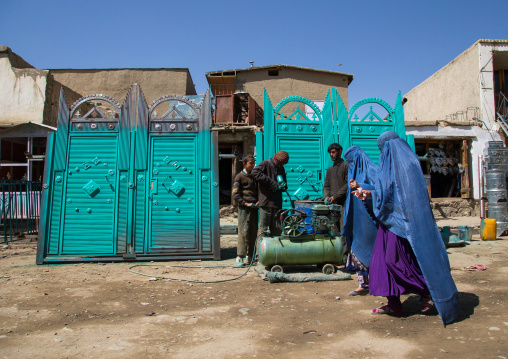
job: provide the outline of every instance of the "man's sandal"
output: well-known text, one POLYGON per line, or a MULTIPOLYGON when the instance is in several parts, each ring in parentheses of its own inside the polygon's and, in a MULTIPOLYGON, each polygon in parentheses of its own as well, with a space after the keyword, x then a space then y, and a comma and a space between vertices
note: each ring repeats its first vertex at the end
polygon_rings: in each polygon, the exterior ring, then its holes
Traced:
POLYGON ((398 314, 402 313, 402 308, 399 308, 391 307, 387 305, 383 306, 382 307, 373 309, 372 314, 398 314))

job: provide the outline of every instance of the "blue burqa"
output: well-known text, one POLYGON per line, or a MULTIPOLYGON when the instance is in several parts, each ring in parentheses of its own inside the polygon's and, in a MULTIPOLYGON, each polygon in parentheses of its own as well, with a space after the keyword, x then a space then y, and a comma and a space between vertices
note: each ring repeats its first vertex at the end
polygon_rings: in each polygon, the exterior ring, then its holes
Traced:
MULTIPOLYGON (((344 226, 341 235, 345 236, 349 247, 356 257, 367 267, 369 267, 373 248, 378 230, 378 223, 374 215, 372 203, 372 199, 361 200, 352 194, 349 185, 344 210, 344 226)), ((375 184, 376 172, 377 168, 374 163, 360 147, 353 146, 344 152, 343 156, 348 163, 348 180, 355 179, 365 189, 373 188, 375 184)))
POLYGON ((408 240, 417 260, 443 324, 447 324, 455 319, 459 312, 458 291, 451 275, 448 256, 429 204, 429 199, 426 185, 418 158, 405 141, 392 131, 386 131, 378 139, 378 145, 381 151, 373 194, 373 207, 376 217, 393 233, 408 240))

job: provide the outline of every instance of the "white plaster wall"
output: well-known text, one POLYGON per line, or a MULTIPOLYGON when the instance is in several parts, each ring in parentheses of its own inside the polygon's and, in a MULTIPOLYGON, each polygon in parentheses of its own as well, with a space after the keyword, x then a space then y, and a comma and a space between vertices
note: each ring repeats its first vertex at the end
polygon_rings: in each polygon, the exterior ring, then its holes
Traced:
POLYGON ((46 94, 46 89, 48 70, 28 69, 17 69, 12 67, 8 57, 0 57, 0 126, 11 126, 30 121, 40 123, 43 121, 43 113, 46 94))
POLYGON ((501 140, 499 133, 499 127, 495 120, 495 108, 493 88, 493 72, 494 68, 493 55, 495 51, 508 51, 508 43, 501 41, 479 40, 448 64, 404 96, 409 99, 404 108, 406 120, 436 121, 445 120, 447 115, 463 111, 468 115, 467 120, 472 120, 473 111, 467 108, 478 108, 477 117, 484 122, 482 127, 449 126, 445 127, 434 126, 406 127, 407 134, 414 134, 416 138, 452 138, 460 140, 466 137, 474 138, 470 150, 472 162, 471 167, 472 178, 470 182, 474 199, 480 198, 478 157, 483 155, 484 149, 488 147, 488 141, 501 140))
POLYGON ((470 184, 474 199, 480 199, 480 184, 478 176, 479 172, 479 157, 483 155, 484 149, 488 147, 488 141, 499 141, 501 139, 497 131, 490 130, 476 126, 449 126, 445 127, 433 126, 424 126, 420 127, 406 127, 406 133, 414 135, 416 140, 417 138, 448 139, 462 140, 465 138, 472 138, 470 151, 471 157, 471 168, 472 178, 470 178, 470 184))
POLYGON ((445 120, 447 116, 461 111, 465 111, 469 117, 468 120, 472 119, 474 111, 467 108, 481 108, 479 72, 478 63, 478 44, 476 43, 461 54, 418 86, 414 88, 404 96, 409 100, 404 106, 406 121, 412 121, 419 120, 426 121, 445 120))

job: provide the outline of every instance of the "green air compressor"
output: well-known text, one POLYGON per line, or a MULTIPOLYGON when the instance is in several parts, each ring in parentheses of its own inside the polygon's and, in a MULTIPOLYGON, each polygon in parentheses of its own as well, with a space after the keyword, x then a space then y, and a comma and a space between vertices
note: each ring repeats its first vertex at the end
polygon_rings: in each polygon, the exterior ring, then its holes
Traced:
POLYGON ((343 264, 343 256, 344 248, 340 237, 333 236, 331 232, 332 228, 340 219, 342 206, 334 204, 326 204, 322 201, 291 201, 292 205, 290 209, 283 209, 277 213, 277 224, 283 233, 279 236, 269 237, 271 236, 262 237, 257 248, 259 259, 259 263, 267 267, 273 272, 283 272, 283 266, 296 265, 316 265, 321 268, 323 273, 332 275, 335 271, 335 265, 343 264))

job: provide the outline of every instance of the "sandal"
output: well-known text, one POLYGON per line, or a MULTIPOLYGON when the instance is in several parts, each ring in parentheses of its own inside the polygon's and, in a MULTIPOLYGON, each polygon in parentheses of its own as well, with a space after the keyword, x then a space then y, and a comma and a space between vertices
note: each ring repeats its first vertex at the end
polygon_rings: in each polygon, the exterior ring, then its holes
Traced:
POLYGON ((373 309, 372 314, 398 314, 402 313, 402 308, 391 307, 388 305, 384 305, 386 306, 381 306, 383 307, 373 309))
POLYGON ((359 290, 354 290, 349 292, 349 296, 361 296, 369 294, 369 289, 367 288, 362 288, 359 290))
POLYGON ((433 307, 434 309, 434 303, 431 297, 429 296, 424 296, 426 297, 422 297, 421 301, 422 301, 421 307, 421 311, 422 313, 426 313, 430 311, 433 307))

